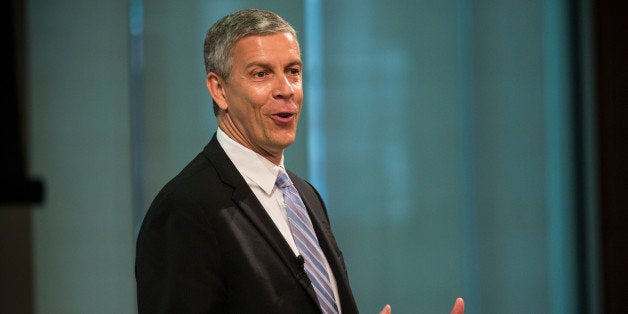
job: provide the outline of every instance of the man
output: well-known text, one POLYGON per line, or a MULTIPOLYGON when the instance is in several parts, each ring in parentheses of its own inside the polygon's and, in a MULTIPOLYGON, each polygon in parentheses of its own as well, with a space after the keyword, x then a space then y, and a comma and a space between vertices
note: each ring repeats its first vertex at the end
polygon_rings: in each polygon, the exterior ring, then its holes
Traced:
MULTIPOLYGON (((343 258, 332 233, 326 209, 318 193, 310 184, 284 169, 283 152, 295 139, 303 98, 300 50, 295 31, 285 20, 271 12, 259 10, 242 10, 224 17, 209 29, 205 41, 206 86, 213 99, 218 129, 207 146, 172 180, 157 195, 145 217, 137 242, 136 273, 139 313, 359 313, 349 283, 343 258)), ((381 313, 391 313, 388 305, 381 313)))

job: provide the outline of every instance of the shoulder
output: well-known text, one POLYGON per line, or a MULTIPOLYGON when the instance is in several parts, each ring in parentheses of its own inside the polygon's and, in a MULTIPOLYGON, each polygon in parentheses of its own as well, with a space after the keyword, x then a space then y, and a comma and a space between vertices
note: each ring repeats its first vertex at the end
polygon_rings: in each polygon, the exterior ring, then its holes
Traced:
POLYGON ((310 192, 314 193, 318 196, 318 192, 314 186, 308 181, 302 178, 293 172, 289 170, 287 170, 287 172, 290 178, 299 192, 307 191, 310 192))
POLYGON ((296 188, 303 199, 308 201, 308 202, 316 204, 322 208, 327 216, 325 205, 323 200, 320 194, 316 188, 308 181, 300 177, 294 173, 288 170, 288 173, 296 188))
POLYGON ((190 220, 206 219, 216 210, 212 210, 230 202, 233 191, 232 185, 225 183, 222 177, 229 167, 217 164, 223 160, 212 160, 208 154, 208 149, 207 148, 198 154, 177 174, 164 185, 154 197, 144 218, 143 225, 151 224, 156 220, 170 219, 174 216, 185 217, 190 220))

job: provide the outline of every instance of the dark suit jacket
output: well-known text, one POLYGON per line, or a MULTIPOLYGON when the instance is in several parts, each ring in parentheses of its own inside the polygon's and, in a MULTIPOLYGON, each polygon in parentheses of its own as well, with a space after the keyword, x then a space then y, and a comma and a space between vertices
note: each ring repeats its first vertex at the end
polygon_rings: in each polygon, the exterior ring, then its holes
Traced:
MULTIPOLYGON (((221 147, 214 135, 209 144, 174 178, 159 192, 145 216, 137 241, 135 266, 139 313, 320 313, 315 293, 298 260, 254 194, 221 147)), ((308 210, 320 243, 336 279, 343 313, 359 313, 350 288, 344 261, 331 230, 325 206, 317 191, 308 183, 290 172, 289 173, 308 210)))

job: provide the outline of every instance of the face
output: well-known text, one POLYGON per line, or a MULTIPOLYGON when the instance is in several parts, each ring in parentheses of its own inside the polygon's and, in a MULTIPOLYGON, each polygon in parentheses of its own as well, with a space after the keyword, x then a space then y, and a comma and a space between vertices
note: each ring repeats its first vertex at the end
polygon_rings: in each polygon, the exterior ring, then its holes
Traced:
POLYGON ((286 32, 262 36, 249 36, 239 40, 233 48, 231 56, 232 67, 229 79, 225 80, 213 73, 207 75, 207 86, 214 99, 223 112, 217 115, 219 127, 233 139, 277 164, 281 159, 284 149, 294 142, 296 135, 298 120, 301 111, 303 98, 302 81, 302 64, 298 42, 292 34, 286 32))

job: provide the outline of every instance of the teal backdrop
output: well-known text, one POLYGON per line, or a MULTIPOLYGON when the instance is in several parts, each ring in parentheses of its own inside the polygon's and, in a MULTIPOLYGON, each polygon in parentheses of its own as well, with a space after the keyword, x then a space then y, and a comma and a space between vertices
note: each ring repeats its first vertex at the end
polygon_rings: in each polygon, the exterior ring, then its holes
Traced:
POLYGON ((297 142, 286 151, 286 166, 314 183, 325 199, 337 240, 343 251, 354 293, 362 313, 377 313, 386 304, 392 304, 393 313, 448 313, 456 297, 465 297, 467 313, 599 313, 594 188, 578 189, 574 173, 584 173, 585 186, 593 186, 595 156, 590 153, 594 113, 591 102, 590 12, 586 1, 545 0, 541 1, 485 0, 412 1, 408 0, 279 1, 261 0, 118 1, 32 0, 27 3, 28 98, 30 173, 46 180, 46 202, 33 212, 34 299, 36 313, 135 313, 134 250, 136 232, 147 207, 159 189, 202 149, 216 129, 210 97, 205 88, 202 50, 205 31, 221 16, 241 8, 256 7, 275 11, 294 25, 300 39, 305 67, 305 101, 297 142), (583 109, 576 113, 575 87, 584 89, 583 109), (588 223, 586 231, 578 226, 578 218, 588 223), (583 260, 581 238, 588 242, 583 260))

